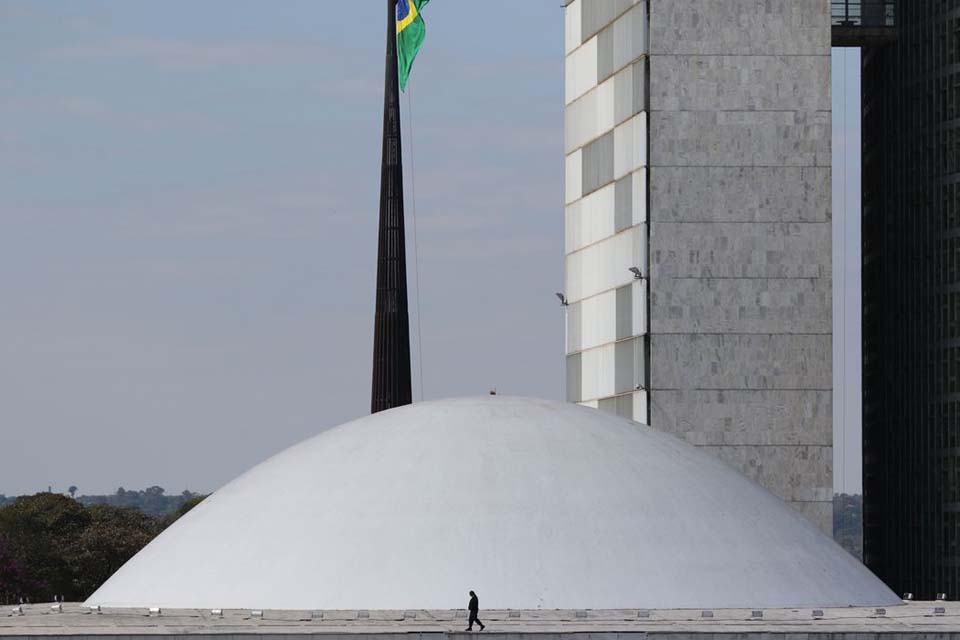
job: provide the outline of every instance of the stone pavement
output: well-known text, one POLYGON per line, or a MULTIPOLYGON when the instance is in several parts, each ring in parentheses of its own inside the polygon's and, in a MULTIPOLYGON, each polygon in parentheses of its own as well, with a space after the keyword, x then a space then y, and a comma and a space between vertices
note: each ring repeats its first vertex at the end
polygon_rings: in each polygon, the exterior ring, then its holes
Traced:
MULTIPOLYGON (((830 634, 832 640, 870 640, 883 633, 885 638, 909 640, 960 640, 960 602, 914 602, 885 609, 855 608, 813 610, 808 608, 763 610, 760 617, 750 610, 568 610, 480 611, 488 630, 483 633, 501 640, 534 633, 543 640, 599 640, 628 640, 668 634, 671 640, 711 633, 711 640, 759 638, 769 639, 770 634, 787 634, 786 640, 804 640, 812 634, 830 634)), ((109 636, 111 640, 130 640, 155 635, 221 640, 232 636, 283 637, 314 635, 362 640, 366 637, 384 640, 386 635, 408 634, 427 635, 430 640, 443 640, 449 636, 463 637, 467 613, 462 610, 428 611, 312 611, 190 610, 104 609, 98 613, 76 603, 66 603, 59 612, 49 604, 23 605, 22 613, 9 605, 0 610, 0 636, 5 640, 57 635, 58 640, 109 636)))

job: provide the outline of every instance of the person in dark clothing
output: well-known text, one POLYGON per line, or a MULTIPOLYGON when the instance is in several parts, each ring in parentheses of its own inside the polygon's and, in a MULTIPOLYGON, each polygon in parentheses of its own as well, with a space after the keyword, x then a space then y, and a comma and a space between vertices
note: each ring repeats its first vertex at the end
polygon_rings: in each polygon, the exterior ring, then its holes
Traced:
POLYGON ((469 592, 470 598, 468 606, 469 612, 469 621, 466 631, 471 631, 475 621, 480 627, 481 632, 485 629, 485 625, 479 620, 478 615, 479 606, 476 594, 472 590, 469 592))

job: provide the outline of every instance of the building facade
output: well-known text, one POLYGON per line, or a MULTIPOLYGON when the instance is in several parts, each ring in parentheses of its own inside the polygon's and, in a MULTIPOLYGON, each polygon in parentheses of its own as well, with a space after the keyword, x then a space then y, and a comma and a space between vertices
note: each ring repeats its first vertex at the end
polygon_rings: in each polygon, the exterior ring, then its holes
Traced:
POLYGON ((567 399, 627 416, 686 439, 729 462, 791 504, 828 532, 832 526, 832 357, 830 7, 828 0, 568 0, 566 4, 566 195, 567 399))
POLYGON ((960 595, 960 318, 960 38, 960 2, 920 2, 896 1, 896 41, 884 46, 865 47, 862 52, 863 164, 862 256, 863 262, 863 359, 864 559, 867 565, 892 588, 926 600, 944 592, 952 599, 960 595))
POLYGON ((645 421, 648 411, 648 297, 647 152, 647 4, 628 0, 574 1, 567 7, 566 124, 566 206, 567 385, 568 399, 645 421))

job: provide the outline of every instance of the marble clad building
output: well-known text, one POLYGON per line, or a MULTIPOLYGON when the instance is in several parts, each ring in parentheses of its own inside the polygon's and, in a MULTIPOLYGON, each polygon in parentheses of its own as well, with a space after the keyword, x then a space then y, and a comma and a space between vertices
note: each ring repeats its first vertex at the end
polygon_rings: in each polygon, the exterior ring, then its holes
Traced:
POLYGON ((567 399, 627 416, 683 438, 733 464, 829 532, 832 526, 832 360, 830 6, 828 0, 566 0, 566 195, 567 399))

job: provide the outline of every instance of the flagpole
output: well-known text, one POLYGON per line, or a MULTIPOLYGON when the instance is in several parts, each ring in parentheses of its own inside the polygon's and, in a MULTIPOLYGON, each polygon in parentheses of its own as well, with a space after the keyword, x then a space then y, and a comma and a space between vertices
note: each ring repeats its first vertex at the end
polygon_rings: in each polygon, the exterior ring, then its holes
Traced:
POLYGON ((380 197, 380 208, 371 408, 372 413, 412 403, 412 392, 405 247, 400 106, 396 24, 396 0, 387 0, 388 11, 380 197))

